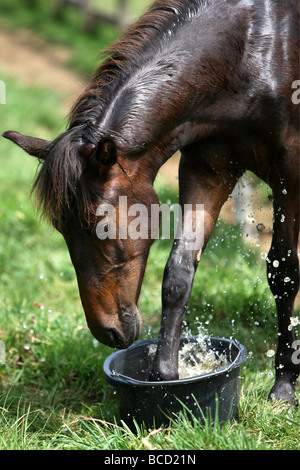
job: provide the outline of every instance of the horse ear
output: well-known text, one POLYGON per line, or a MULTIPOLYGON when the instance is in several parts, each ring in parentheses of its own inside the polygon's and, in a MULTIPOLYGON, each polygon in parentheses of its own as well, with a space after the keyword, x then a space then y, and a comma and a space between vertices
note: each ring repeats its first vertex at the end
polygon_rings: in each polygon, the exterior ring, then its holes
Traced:
POLYGON ((12 141, 27 152, 27 153, 40 159, 41 160, 45 160, 49 146, 52 142, 42 139, 23 135, 16 131, 7 131, 2 134, 2 136, 12 141))
POLYGON ((106 165, 104 166, 113 165, 117 160, 117 149, 115 144, 113 140, 108 138, 105 138, 105 139, 99 142, 97 150, 96 155, 97 162, 101 165, 106 165))

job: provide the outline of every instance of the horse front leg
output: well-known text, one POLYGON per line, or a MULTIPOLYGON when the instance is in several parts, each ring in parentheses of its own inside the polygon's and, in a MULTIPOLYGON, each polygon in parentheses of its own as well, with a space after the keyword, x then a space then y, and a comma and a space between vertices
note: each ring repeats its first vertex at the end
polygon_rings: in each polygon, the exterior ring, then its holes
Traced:
MULTIPOLYGON (((185 245, 185 240, 181 239, 175 241, 172 248, 171 253, 165 268, 162 289, 162 311, 161 326, 156 355, 153 364, 150 376, 151 380, 173 380, 178 378, 178 353, 184 315, 190 296, 197 264, 198 264, 197 254, 192 250, 186 250, 185 245)), ((202 252, 200 247, 198 253, 202 252)))
POLYGON ((275 358, 276 378, 270 393, 269 398, 292 403, 297 401, 295 395, 295 383, 300 372, 299 353, 294 351, 299 347, 299 343, 296 339, 296 329, 293 323, 294 309, 294 304, 299 288, 299 264, 297 252, 297 246, 299 230, 299 182, 298 165, 295 165, 296 170, 287 172, 286 168, 278 169, 273 180, 274 213, 273 234, 272 242, 267 261, 268 282, 275 299, 278 317, 278 346, 275 358))
MULTIPOLYGON (((197 163, 192 164, 190 159, 183 155, 180 163, 179 180, 179 198, 182 211, 182 226, 179 235, 175 240, 164 272, 162 291, 162 315, 160 332, 158 340, 157 350, 150 375, 150 380, 173 380, 178 379, 178 354, 185 311, 189 301, 195 274, 202 253, 209 239, 218 217, 221 208, 235 185, 237 178, 228 172, 220 170, 219 172, 197 163)), ((208 160, 212 149, 206 149, 208 160)), ((214 156, 218 153, 215 148, 214 156)), ((202 156, 204 162, 206 157, 202 156)), ((219 162, 224 160, 220 158, 219 162)))

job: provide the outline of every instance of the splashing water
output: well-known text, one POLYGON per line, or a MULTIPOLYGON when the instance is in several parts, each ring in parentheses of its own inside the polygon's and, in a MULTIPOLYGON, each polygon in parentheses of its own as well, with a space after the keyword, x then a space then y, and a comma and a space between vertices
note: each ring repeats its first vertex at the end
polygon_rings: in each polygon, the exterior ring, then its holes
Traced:
POLYGON ((290 317, 290 325, 288 326, 288 330, 290 331, 295 327, 298 325, 300 325, 300 321, 299 317, 295 316, 297 317, 290 317))
MULTIPOLYGON (((185 344, 179 352, 178 361, 179 362, 178 367, 179 379, 183 379, 197 376, 209 373, 226 366, 230 364, 226 355, 209 348, 209 337, 203 335, 196 337, 196 342, 189 342, 185 344)), ((151 362, 153 361, 157 346, 155 345, 150 345, 148 354, 151 362)))
POLYGON ((202 375, 214 371, 230 364, 225 355, 208 348, 204 336, 198 336, 196 343, 188 343, 183 346, 179 353, 179 366, 178 370, 180 379, 202 375))

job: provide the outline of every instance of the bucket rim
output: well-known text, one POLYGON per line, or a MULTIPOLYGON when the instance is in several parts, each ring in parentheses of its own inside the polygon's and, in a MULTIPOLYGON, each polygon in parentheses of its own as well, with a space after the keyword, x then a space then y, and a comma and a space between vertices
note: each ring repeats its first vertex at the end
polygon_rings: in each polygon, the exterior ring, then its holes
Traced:
MULTIPOLYGON (((103 365, 103 370, 108 382, 115 386, 119 384, 128 385, 139 387, 150 387, 179 386, 188 383, 203 381, 229 372, 237 368, 247 360, 247 351, 246 347, 236 340, 232 339, 211 336, 207 336, 209 339, 226 343, 230 345, 233 345, 238 348, 239 352, 233 362, 228 365, 205 374, 180 379, 163 381, 153 381, 139 380, 119 373, 111 369, 110 365, 113 360, 120 355, 124 354, 125 351, 136 349, 145 345, 157 344, 158 338, 140 341, 134 344, 125 350, 116 351, 106 358, 103 365)), ((182 336, 181 341, 189 339, 196 339, 200 335, 195 335, 191 336, 182 336)))

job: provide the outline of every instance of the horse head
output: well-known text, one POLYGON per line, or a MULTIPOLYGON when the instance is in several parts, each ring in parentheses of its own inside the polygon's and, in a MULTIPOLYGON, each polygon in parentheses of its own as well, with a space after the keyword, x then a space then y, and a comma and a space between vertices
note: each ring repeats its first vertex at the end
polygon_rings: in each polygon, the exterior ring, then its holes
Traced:
POLYGON ((89 328, 96 339, 110 347, 125 348, 138 338, 141 331, 142 320, 137 305, 148 254, 153 238, 144 233, 143 237, 128 236, 128 228, 134 218, 127 210, 135 204, 145 208, 144 217, 149 218, 151 204, 157 204, 158 200, 150 179, 139 174, 135 158, 126 156, 124 147, 110 135, 87 140, 81 127, 68 130, 52 142, 23 135, 14 131, 6 131, 3 136, 13 141, 27 152, 42 161, 41 169, 35 181, 33 190, 36 194, 39 205, 56 229, 60 231, 64 237, 76 272, 81 299, 89 328))

